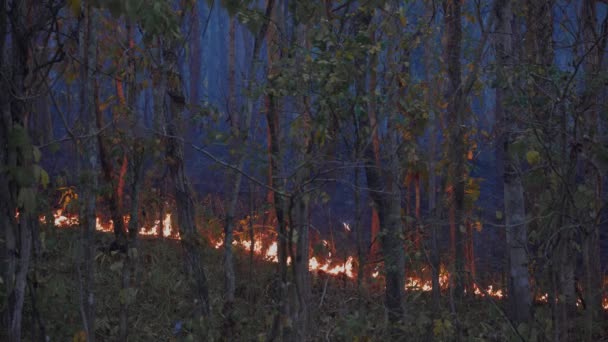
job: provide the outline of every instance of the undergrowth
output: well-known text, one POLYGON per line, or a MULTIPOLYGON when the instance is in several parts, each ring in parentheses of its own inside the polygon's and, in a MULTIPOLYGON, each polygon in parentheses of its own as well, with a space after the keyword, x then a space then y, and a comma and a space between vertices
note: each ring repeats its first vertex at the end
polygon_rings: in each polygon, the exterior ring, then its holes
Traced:
MULTIPOLYGON (((429 294, 412 292, 406 296, 406 318, 404 324, 389 329, 386 324, 381 283, 368 283, 365 289, 358 291, 355 282, 346 278, 313 273, 312 284, 310 339, 318 341, 385 341, 389 340, 424 341, 451 341, 459 326, 466 341, 521 341, 502 313, 501 304, 482 299, 469 299, 459 306, 456 317, 447 309, 434 315, 429 294)), ((129 341, 185 341, 194 340, 191 334, 196 324, 190 319, 194 304, 189 294, 189 286, 182 260, 180 241, 161 239, 140 239, 139 244, 137 275, 137 288, 130 291, 121 291, 122 255, 106 250, 113 238, 111 234, 97 233, 96 286, 97 337, 101 341, 117 341, 120 302, 129 302, 129 341)), ((31 338, 35 320, 33 303, 37 308, 46 335, 53 341, 78 341, 82 329, 79 313, 79 295, 74 258, 80 235, 77 229, 49 229, 43 232, 42 254, 29 276, 35 285, 29 289, 24 312, 24 327, 26 339, 31 338)), ((235 339, 241 341, 264 341, 270 329, 276 308, 274 280, 276 273, 276 265, 259 259, 249 260, 249 253, 236 253, 237 271, 237 285, 235 309, 235 339)), ((210 248, 204 252, 206 270, 209 281, 212 312, 211 320, 201 323, 206 341, 222 340, 222 288, 223 280, 221 251, 210 248)), ((536 307, 536 323, 531 327, 520 327, 520 334, 525 340, 540 341, 550 338, 552 320, 546 307, 536 307)), ((446 293, 442 306, 450 309, 446 293)))

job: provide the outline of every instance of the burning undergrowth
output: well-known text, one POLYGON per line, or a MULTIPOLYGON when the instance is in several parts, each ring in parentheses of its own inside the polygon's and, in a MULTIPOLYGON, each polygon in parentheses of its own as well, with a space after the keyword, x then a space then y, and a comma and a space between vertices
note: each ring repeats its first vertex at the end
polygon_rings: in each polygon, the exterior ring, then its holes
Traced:
MULTIPOLYGON (((182 261, 180 237, 175 224, 175 218, 168 213, 163 220, 159 220, 149 227, 140 227, 139 261, 134 276, 135 286, 127 290, 120 288, 124 255, 116 252, 99 251, 96 257, 96 283, 98 322, 98 336, 100 340, 113 340, 117 335, 119 310, 122 302, 129 302, 129 317, 133 322, 131 334, 141 340, 179 340, 192 332, 194 324, 190 319, 194 304, 189 297, 189 282, 182 261)), ((312 297, 310 302, 312 325, 318 328, 310 335, 316 340, 391 339, 384 324, 385 312, 382 304, 383 272, 379 264, 372 265, 362 287, 357 289, 357 261, 355 257, 339 253, 333 241, 318 238, 310 260, 312 297)), ((69 339, 79 331, 78 302, 74 266, 78 237, 78 216, 58 211, 53 214, 53 224, 43 224, 43 257, 36 273, 38 306, 46 322, 47 333, 55 340, 69 339)), ((233 243, 238 274, 235 308, 237 339, 263 339, 271 328, 276 306, 276 236, 272 230, 259 227, 254 231, 252 244, 249 224, 240 224, 233 243)), ((430 269, 424 269, 415 275, 409 274, 406 284, 408 307, 416 307, 416 319, 406 322, 401 329, 408 336, 425 336, 430 326, 436 336, 449 336, 455 330, 449 311, 442 311, 440 317, 433 317, 431 306, 430 269)), ((478 299, 471 297, 466 303, 470 309, 460 317, 462 324, 470 324, 470 333, 491 340, 498 341, 507 336, 509 328, 497 307, 488 304, 481 297, 502 298, 502 291, 491 286, 474 289, 478 299)), ((217 309, 222 307, 222 237, 208 238, 209 248, 205 248, 206 270, 209 275, 212 307, 217 309)), ((111 221, 98 218, 96 241, 98 246, 107 246, 114 240, 111 221)), ((210 341, 221 339, 221 314, 217 313, 212 320, 203 324, 210 341)), ((449 271, 443 266, 440 273, 440 285, 443 292, 442 301, 449 301, 449 271)), ((538 317, 548 317, 548 306, 539 306, 538 317)), ((28 300, 25 313, 30 312, 32 303, 28 300)))
MULTIPOLYGON (((278 263, 278 256, 277 235, 275 230, 268 226, 254 224, 247 218, 240 220, 232 243, 233 247, 258 259, 272 263, 278 263)), ((308 265, 311 272, 336 276, 353 281, 357 278, 357 260, 356 255, 338 254, 336 244, 317 235, 311 248, 311 255, 308 265)), ((151 225, 141 227, 138 233, 141 238, 161 238, 173 240, 180 240, 180 234, 171 213, 167 213, 162 220, 155 220, 151 225)), ((414 291, 431 292, 433 288, 431 278, 431 273, 429 267, 424 267, 421 271, 408 275, 405 281, 405 291, 414 291)), ((491 284, 483 286, 472 281, 470 290, 477 297, 490 297, 501 300, 505 295, 501 285, 491 284)), ((57 228, 71 228, 77 226, 79 222, 78 215, 66 213, 61 209, 53 212, 54 224, 57 228)), ((213 249, 222 250, 224 241, 221 234, 215 236, 209 232, 201 231, 213 249)), ((448 290, 450 283, 450 273, 442 264, 439 274, 440 289, 444 292, 448 290)), ((110 234, 114 229, 112 220, 107 220, 97 217, 96 222, 97 231, 110 234)), ((382 264, 371 265, 370 277, 377 282, 382 282, 382 264)), ((549 303, 549 297, 547 293, 541 292, 536 294, 535 299, 537 303, 549 303)), ((604 297, 602 305, 608 311, 608 297, 604 297)), ((343 227, 346 233, 350 233, 350 228, 348 224, 344 223, 343 227)), ((287 256, 287 263, 291 265, 291 256, 287 256)), ((129 216, 124 216, 125 223, 129 223, 129 216)), ((45 218, 41 216, 41 222, 46 222, 45 218)), ((579 299, 578 306, 583 305, 579 299)))

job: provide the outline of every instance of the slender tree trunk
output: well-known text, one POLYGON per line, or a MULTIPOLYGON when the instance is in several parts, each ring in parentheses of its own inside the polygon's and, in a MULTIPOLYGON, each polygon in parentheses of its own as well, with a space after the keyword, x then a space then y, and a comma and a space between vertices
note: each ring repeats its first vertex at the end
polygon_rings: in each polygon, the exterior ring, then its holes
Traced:
MULTIPOLYGON (((288 318, 288 297, 287 258, 289 253, 287 247, 288 246, 287 231, 287 214, 286 199, 282 195, 274 193, 273 195, 275 215, 276 215, 278 227, 278 251, 279 285, 280 287, 278 291, 279 295, 278 301, 279 305, 279 311, 275 319, 274 327, 271 336, 284 338, 290 335, 289 329, 284 326, 285 322, 288 318)), ((281 156, 281 150, 279 146, 279 129, 278 110, 276 100, 273 95, 267 95, 267 120, 269 136, 269 144, 271 147, 271 161, 270 165, 272 174, 273 186, 279 190, 283 189, 282 181, 277 181, 280 174, 281 156)))
POLYGON ((403 298, 405 270, 405 264, 402 234, 403 230, 401 216, 400 198, 397 187, 394 180, 385 181, 382 175, 373 161, 374 157, 372 149, 367 146, 366 153, 366 174, 368 186, 370 190, 370 195, 378 209, 381 231, 381 242, 385 273, 386 283, 386 293, 385 304, 388 311, 389 322, 393 325, 398 323, 402 319, 404 314, 403 305, 403 298))
POLYGON ((178 223, 185 260, 185 266, 191 278, 192 284, 192 293, 196 305, 194 313, 194 322, 201 322, 201 318, 209 316, 211 312, 207 279, 203 265, 201 250, 202 246, 198 230, 195 224, 195 210, 191 187, 187 178, 184 166, 184 142, 179 138, 182 130, 185 101, 184 93, 180 81, 180 76, 177 70, 177 62, 175 52, 175 42, 171 42, 166 46, 161 46, 166 43, 161 41, 160 50, 162 54, 161 66, 160 85, 163 96, 158 100, 162 101, 162 109, 165 116, 165 127, 167 138, 167 148, 166 152, 168 163, 169 174, 174 187, 178 223))
POLYGON ((86 335, 88 341, 95 341, 95 295, 94 291, 95 277, 95 248, 94 237, 96 226, 96 204, 98 180, 97 172, 98 168, 98 147, 95 135, 96 128, 94 115, 95 111, 94 86, 96 75, 97 55, 97 41, 96 37, 97 23, 96 13, 89 3, 82 5, 84 15, 83 28, 81 32, 81 58, 83 62, 81 66, 81 80, 82 84, 80 100, 81 108, 80 113, 84 128, 85 138, 81 138, 79 142, 80 151, 80 172, 81 178, 80 215, 82 231, 81 253, 77 267, 79 277, 81 314, 86 335))
MULTIPOLYGON (((370 99, 368 107, 371 130, 371 141, 374 153, 376 167, 380 168, 380 143, 378 131, 378 126, 376 108, 376 98, 375 94, 377 83, 377 74, 375 66, 378 61, 378 57, 375 55, 371 57, 371 67, 369 70, 369 93, 370 99)), ((379 259, 381 246, 380 239, 380 221, 378 209, 376 205, 372 205, 371 228, 371 238, 369 256, 370 259, 375 260, 379 259)), ((375 33, 370 33, 372 42, 375 42, 375 33)))
MULTIPOLYGON (((435 105, 436 100, 433 97, 433 89, 438 86, 431 76, 435 66, 431 63, 432 59, 431 40, 429 39, 424 43, 425 69, 425 80, 429 86, 426 95, 426 100, 433 113, 430 125, 430 141, 428 161, 428 204, 430 235, 430 254, 433 310, 433 317, 439 317, 441 310, 440 266, 440 256, 438 244, 438 236, 437 231, 440 212, 437 205, 437 180, 435 168, 436 163, 437 143, 437 138, 439 126, 439 113, 435 105)), ((428 16, 432 15, 433 8, 428 4, 425 11, 428 16)))
POLYGON ((508 101, 515 96, 512 90, 515 86, 509 83, 508 76, 515 65, 513 43, 514 39, 512 26, 514 19, 510 0, 499 0, 496 5, 496 30, 498 34, 496 39, 497 71, 498 86, 496 90, 496 111, 498 116, 504 118, 504 135, 503 158, 504 172, 503 179, 507 250, 509 270, 509 285, 508 298, 510 308, 509 312, 511 320, 517 324, 529 322, 531 314, 531 294, 529 280, 527 246, 528 241, 525 220, 525 204, 523 192, 523 186, 518 161, 511 150, 513 141, 515 141, 518 129, 514 115, 515 110, 507 105, 508 101))
MULTIPOLYGON (((121 305, 119 335, 121 340, 126 341, 129 333, 128 315, 129 305, 135 298, 137 279, 138 234, 140 225, 139 214, 139 201, 142 182, 143 161, 145 150, 139 138, 135 136, 130 144, 131 148, 124 152, 123 163, 119 176, 118 197, 118 203, 122 210, 124 193, 124 186, 127 170, 131 170, 132 180, 130 185, 131 195, 131 200, 125 258, 123 267, 122 294, 119 299, 121 305)), ((128 56, 127 61, 128 65, 126 107, 125 115, 134 113, 138 94, 136 87, 136 69, 133 55, 134 45, 134 29, 130 19, 127 19, 126 26, 127 36, 128 56)), ((134 115, 133 122, 137 122, 136 114, 134 115)), ((132 132, 136 132, 135 128, 131 126, 132 132)))
MULTIPOLYGON (((297 240, 295 260, 293 265, 296 292, 297 296, 294 310, 295 330, 295 341, 308 341, 310 333, 309 302, 311 297, 310 276, 309 268, 310 250, 309 232, 310 228, 310 188, 305 185, 311 178, 312 167, 310 163, 313 157, 313 126, 309 105, 309 98, 305 95, 297 99, 299 111, 302 115, 302 133, 299 140, 300 149, 299 154, 302 160, 302 166, 296 173, 296 185, 300 191, 293 199, 295 203, 294 214, 295 219, 291 224, 297 233, 297 240)), ((308 50, 311 48, 310 43, 306 37, 307 25, 297 23, 293 24, 297 31, 298 36, 302 37, 298 45, 303 46, 308 50)), ((303 65, 303 54, 297 54, 298 65, 303 65)))
MULTIPOLYGON (((307 341, 310 333, 309 320, 309 303, 311 295, 310 283, 309 260, 309 248, 310 244, 309 239, 310 215, 309 194, 301 194, 295 198, 295 205, 293 209, 294 215, 291 216, 295 219, 292 224, 297 234, 297 241, 294 268, 296 292, 297 296, 293 315, 295 327, 294 341, 307 341)), ((308 179, 307 168, 306 166, 298 177, 298 185, 308 179)))
POLYGON ((27 29, 25 25, 26 1, 11 3, 12 14, 10 19, 5 7, 9 4, 3 2, 0 16, 1 30, 0 71, 6 75, 1 81, 0 105, 2 120, 0 125, 1 161, 6 167, 1 170, 1 194, 3 253, 2 276, 6 285, 6 306, 3 310, 3 327, 6 327, 6 336, 9 341, 21 341, 22 314, 31 254, 31 218, 33 214, 31 205, 27 208, 19 202, 18 197, 21 191, 31 191, 27 185, 21 185, 14 181, 14 175, 8 170, 19 168, 23 173, 31 170, 32 148, 26 129, 28 112, 27 107, 25 82, 26 72, 26 64, 29 48, 24 34, 27 29), (8 35, 6 29, 9 18, 11 36, 7 51, 4 49, 8 35), (10 144, 16 135, 24 139, 21 144, 10 144), (19 210, 19 220, 15 218, 15 208, 19 210))
POLYGON ((131 163, 130 169, 132 170, 131 195, 131 204, 128 227, 128 235, 127 252, 124 260, 122 286, 121 295, 119 299, 121 304, 119 335, 121 341, 127 341, 129 331, 128 316, 129 304, 135 300, 135 292, 137 281, 133 282, 132 278, 137 279, 137 261, 139 243, 138 242, 138 234, 140 225, 139 212, 139 206, 141 189, 143 178, 143 162, 145 150, 141 142, 137 141, 134 144, 130 159, 131 163))
MULTIPOLYGON (((110 214, 112 219, 116 245, 119 250, 126 251, 126 231, 124 226, 124 222, 122 218, 122 209, 119 203, 119 188, 116 183, 114 177, 113 163, 108 145, 104 139, 104 135, 100 133, 97 136, 97 140, 100 157, 100 162, 104 181, 110 185, 112 189, 111 193, 106 198, 110 210, 110 214)), ((99 86, 96 82, 95 87, 95 97, 96 119, 97 129, 100 130, 104 127, 103 113, 100 109, 100 92, 99 86)))
POLYGON ((445 46, 445 58, 447 66, 448 85, 445 97, 447 104, 447 111, 450 133, 449 144, 449 152, 452 159, 449 168, 449 184, 451 189, 450 214, 452 242, 454 264, 452 277, 454 277, 454 294, 456 298, 462 298, 464 291, 464 281, 466 276, 464 272, 464 219, 465 161, 464 130, 461 109, 464 100, 461 77, 462 76, 460 59, 462 38, 461 25, 461 2, 457 0, 446 0, 444 4, 445 12, 444 17, 446 41, 445 46))
MULTIPOLYGON (((282 194, 272 193, 268 198, 272 197, 278 228, 278 274, 279 286, 277 300, 279 307, 275 317, 271 334, 271 340, 278 338, 285 340, 292 339, 292 329, 284 324, 290 319, 288 294, 290 290, 288 282, 287 259, 289 254, 288 243, 287 219, 289 214, 287 206, 287 200, 282 194)), ((280 180, 282 165, 282 153, 280 143, 281 133, 279 123, 279 99, 271 93, 266 96, 266 117, 268 132, 268 143, 270 155, 270 164, 271 186, 283 192, 285 181, 280 180)), ((268 60, 268 81, 271 88, 278 69, 276 65, 281 56, 277 24, 282 22, 282 4, 274 5, 274 0, 267 0, 266 7, 266 13, 272 23, 267 25, 267 32, 263 29, 259 32, 266 35, 268 60)))
MULTIPOLYGON (((234 326, 236 322, 233 316, 233 310, 235 295, 236 280, 232 247, 234 223, 234 218, 238 201, 242 179, 242 174, 238 172, 230 173, 230 180, 228 184, 232 184, 232 187, 224 224, 224 304, 223 313, 225 318, 224 327, 225 338, 230 341, 233 337, 234 326)), ((232 137, 235 141, 233 147, 238 150, 242 146, 241 141, 240 122, 240 117, 236 107, 236 92, 235 47, 236 19, 230 17, 229 42, 228 71, 229 84, 228 103, 227 111, 231 126, 232 137)), ((244 167, 245 155, 244 151, 239 151, 237 166, 240 170, 244 167)), ((250 75, 255 75, 255 70, 250 70, 250 75)), ((251 58, 255 61, 255 55, 251 58)), ((247 100, 250 102, 254 100, 247 100)))
MULTIPOLYGON (((592 219, 588 221, 583 230, 582 252, 583 258, 584 273, 582 285, 584 293, 585 313, 585 339, 591 342, 594 338, 593 323, 600 317, 602 309, 602 287, 599 228, 601 215, 603 174, 597 167, 593 160, 587 160, 585 167, 585 176, 588 186, 592 188, 595 194, 595 202, 590 204, 592 219)), ((583 54, 588 54, 583 63, 586 81, 580 105, 583 113, 584 122, 586 122, 585 129, 586 144, 590 146, 599 144, 597 136, 600 125, 599 117, 601 101, 599 95, 601 88, 594 86, 594 79, 601 70, 607 41, 605 37, 600 37, 601 33, 606 34, 606 18, 603 30, 598 33, 596 0, 583 0, 581 13, 583 34, 583 54)))
POLYGON ((201 84, 201 61, 203 57, 202 54, 202 43, 201 20, 199 13, 200 1, 192 1, 192 17, 190 43, 190 53, 189 57, 190 67, 190 89, 189 93, 190 97, 190 104, 195 106, 199 105, 201 84))

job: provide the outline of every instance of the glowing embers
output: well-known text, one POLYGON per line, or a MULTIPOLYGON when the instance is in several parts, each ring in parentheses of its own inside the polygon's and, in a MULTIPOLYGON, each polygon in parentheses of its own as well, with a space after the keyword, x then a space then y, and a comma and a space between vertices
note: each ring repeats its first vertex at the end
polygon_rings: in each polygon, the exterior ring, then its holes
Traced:
POLYGON ((489 285, 487 288, 483 289, 479 288, 477 284, 474 284, 474 294, 477 296, 482 297, 489 296, 495 298, 502 299, 504 295, 502 289, 495 289, 494 290, 493 285, 489 285))
MULTIPOLYGON (((53 213, 54 219, 54 224, 56 227, 63 228, 68 228, 78 224, 79 220, 77 215, 64 214, 62 209, 58 209, 53 213)), ((45 223, 46 222, 46 218, 44 216, 40 218, 40 222, 45 223)))

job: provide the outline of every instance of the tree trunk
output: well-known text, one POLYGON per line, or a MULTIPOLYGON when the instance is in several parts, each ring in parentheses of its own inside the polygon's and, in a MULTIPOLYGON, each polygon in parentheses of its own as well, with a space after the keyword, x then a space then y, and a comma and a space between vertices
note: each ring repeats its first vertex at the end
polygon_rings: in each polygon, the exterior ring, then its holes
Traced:
MULTIPOLYGON (((232 184, 224 225, 224 303, 223 314, 225 318, 224 327, 224 333, 227 340, 233 339, 233 332, 236 322, 233 316, 233 309, 235 297, 236 278, 235 274, 232 242, 233 240, 234 218, 238 201, 242 179, 242 174, 239 172, 230 172, 228 184, 232 184)), ((236 92, 235 47, 236 19, 232 17, 230 18, 229 41, 228 74, 228 106, 227 111, 230 123, 233 142, 233 147, 239 152, 237 166, 240 170, 244 167, 245 153, 237 150, 245 145, 241 143, 240 120, 240 116, 236 108, 236 92)), ((250 70, 250 75, 255 75, 255 70, 250 70)), ((253 98, 247 101, 252 102, 253 98)), ((256 56, 251 58, 255 60, 256 56)), ((255 65, 252 61, 252 66, 255 65)))
MULTIPOLYGON (((135 136, 130 143, 130 148, 124 152, 123 162, 119 176, 118 197, 118 203, 122 210, 124 193, 124 186, 127 170, 131 171, 132 180, 130 185, 131 195, 131 206, 130 210, 126 246, 126 252, 124 258, 122 288, 119 300, 121 305, 119 335, 121 340, 126 341, 129 333, 128 315, 129 305, 134 299, 138 276, 137 272, 138 236, 140 224, 139 215, 139 201, 143 175, 143 161, 145 154, 145 149, 139 137, 135 136)), ((138 94, 136 86, 136 75, 135 62, 133 57, 134 43, 134 28, 130 19, 127 19, 126 25, 128 53, 128 60, 127 85, 126 108, 125 115, 134 113, 138 94)), ((137 118, 133 117, 131 121, 137 123, 137 118)), ((135 129, 131 126, 131 132, 136 133, 135 129)))
POLYGON ((506 104, 515 96, 513 92, 514 84, 509 84, 508 77, 515 65, 513 43, 514 38, 512 26, 514 20, 510 0, 499 0, 496 5, 496 30, 499 34, 496 39, 497 71, 498 86, 496 90, 496 114, 504 119, 504 135, 503 158, 504 172, 503 179, 507 250, 509 270, 508 293, 510 319, 517 324, 529 322, 531 314, 531 295, 529 282, 527 245, 528 241, 523 188, 519 167, 519 163, 511 149, 512 144, 515 140, 518 129, 514 115, 515 110, 506 104))
MULTIPOLYGON (((287 259, 289 254, 288 245, 287 217, 288 215, 287 200, 283 195, 276 193, 271 193, 268 198, 272 198, 278 227, 278 295, 277 300, 279 307, 275 318, 270 336, 270 340, 278 338, 285 340, 292 339, 292 329, 284 323, 289 320, 289 303, 288 294, 290 290, 288 282, 287 259)), ((285 181, 280 179, 282 164, 282 153, 280 143, 281 133, 279 123, 279 100, 274 94, 270 93, 266 97, 266 115, 270 165, 269 169, 270 175, 270 184, 276 189, 283 191, 285 181)), ((267 32, 264 28, 260 31, 260 35, 265 34, 267 42, 268 68, 268 81, 271 88, 277 71, 277 63, 281 57, 278 30, 277 25, 283 22, 281 18, 283 6, 279 3, 276 7, 273 0, 267 0, 266 7, 266 15, 273 24, 267 26, 267 32)), ((257 49, 257 44, 254 44, 254 53, 257 49)))
POLYGON ((190 68, 190 102, 189 100, 191 106, 198 106, 200 100, 201 78, 201 71, 202 45, 201 19, 199 15, 199 1, 192 1, 192 23, 190 39, 190 52, 189 56, 190 68))
MULTIPOLYGON (((368 107, 371 130, 371 143, 373 148, 376 167, 380 168, 380 142, 378 132, 378 126, 376 108, 376 99, 375 92, 377 84, 377 74, 375 66, 378 62, 378 57, 375 55, 371 57, 371 64, 372 66, 369 71, 369 93, 370 99, 368 107)), ((374 260, 378 260, 380 256, 381 243, 379 234, 381 229, 380 224, 379 212, 376 205, 372 205, 371 228, 370 236, 371 242, 370 241, 369 259, 374 260)), ((370 37, 372 42, 375 42, 375 34, 372 32, 370 37)))
POLYGON ((465 170, 465 154, 463 121, 461 109, 465 106, 461 105, 464 100, 461 77, 461 43, 462 38, 461 25, 461 2, 457 0, 447 0, 444 4, 445 13, 444 17, 446 41, 445 50, 445 58, 447 70, 448 83, 445 99, 447 103, 447 113, 450 133, 449 144, 449 154, 453 159, 449 166, 448 184, 451 191, 451 199, 450 203, 451 217, 450 216, 454 264, 452 275, 454 279, 454 294, 456 298, 462 298, 464 291, 465 276, 464 263, 464 210, 465 170))
POLYGON ((161 62, 161 79, 160 84, 163 95, 159 100, 163 101, 162 109, 165 115, 165 127, 167 135, 167 155, 169 174, 174 187, 178 223, 185 259, 185 265, 191 278, 192 292, 196 305, 194 313, 194 322, 201 322, 201 318, 209 315, 211 310, 210 305, 208 285, 200 249, 202 248, 199 233, 195 224, 195 208, 190 185, 185 172, 184 163, 184 142, 179 138, 182 130, 185 99, 184 93, 180 81, 180 76, 177 70, 177 62, 175 52, 175 42, 171 42, 167 47, 160 47, 164 58, 161 62))
POLYGON ((96 75, 97 57, 97 42, 96 37, 97 23, 96 12, 91 5, 82 3, 82 10, 84 14, 83 28, 81 32, 81 41, 80 51, 82 63, 80 72, 82 85, 80 99, 81 108, 80 112, 81 120, 84 124, 84 132, 85 138, 80 138, 79 144, 80 150, 80 173, 81 177, 80 192, 80 215, 82 230, 82 236, 80 261, 77 266, 79 278, 81 315, 83 320, 84 329, 88 341, 95 341, 95 296, 94 292, 95 274, 95 241, 94 236, 96 228, 96 203, 98 180, 98 147, 95 135, 96 130, 95 117, 95 98, 94 87, 96 75))
POLYGON ((123 274, 121 295, 119 299, 121 303, 119 334, 121 341, 127 341, 129 329, 128 318, 129 303, 134 301, 135 291, 137 280, 133 281, 133 278, 137 279, 137 275, 138 249, 139 245, 138 240, 138 234, 140 225, 139 212, 139 206, 142 182, 143 180, 143 162, 145 150, 140 141, 133 142, 133 148, 130 159, 131 161, 130 169, 132 170, 131 195, 131 204, 128 227, 128 233, 127 252, 125 256, 123 268, 123 274))
MULTIPOLYGON (((428 159, 428 204, 430 235, 430 254, 432 291, 433 317, 439 317, 441 310, 440 266, 440 254, 439 252, 437 231, 440 212, 437 205, 437 180, 435 168, 436 163, 437 143, 437 138, 439 126, 439 113, 434 103, 436 102, 433 96, 433 89, 439 86, 433 79, 431 73, 435 67, 432 63, 432 43, 428 39, 424 44, 425 76, 425 80, 429 86, 427 92, 425 99, 431 109, 433 115, 431 119, 429 131, 430 137, 428 159)), ((429 3, 425 8, 425 14, 430 17, 432 14, 433 9, 429 3)))
MULTIPOLYGON (((589 186, 595 192, 595 200, 590 205, 591 220, 586 219, 587 223, 583 229, 582 249, 584 273, 582 285, 584 293, 585 313, 585 339, 591 342, 594 338, 593 323, 600 317, 602 310, 602 287, 599 228, 601 215, 603 175, 592 159, 586 161, 584 178, 589 186)), ((594 78, 601 71, 606 45, 606 38, 599 37, 602 32, 598 32, 596 0, 583 0, 582 5, 582 11, 583 49, 582 54, 588 54, 583 63, 586 81, 580 105, 585 124, 585 133, 586 144, 591 146, 599 144, 598 139, 599 115, 601 108, 601 101, 599 97, 600 87, 594 85, 594 78)))
MULTIPOLYGON (((126 241, 127 239, 122 212, 122 208, 119 204, 119 199, 121 195, 119 192, 119 188, 116 183, 114 177, 113 162, 111 156, 111 152, 107 143, 104 139, 104 134, 97 134, 97 139, 103 178, 105 182, 111 186, 112 190, 106 199, 110 210, 110 214, 112 219, 116 246, 117 249, 124 252, 126 249, 126 241)), ((100 92, 99 86, 96 82, 95 87, 95 103, 96 121, 97 129, 100 130, 104 127, 103 113, 100 108, 100 92)))
MULTIPOLYGON (((307 341, 310 333, 309 320, 309 303, 311 295, 309 264, 309 249, 310 245, 309 238, 310 217, 309 194, 300 194, 294 200, 295 204, 293 210, 293 221, 292 225, 297 233, 297 239, 296 252, 294 266, 294 273, 296 292, 297 296, 293 316, 295 327, 294 341, 307 341)), ((299 184, 308 179, 307 168, 305 166, 298 177, 297 183, 299 184)))
POLYGON ((403 245, 403 230, 401 216, 400 196, 395 181, 391 179, 385 181, 383 176, 375 165, 373 152, 368 144, 366 151, 366 175, 368 186, 370 190, 370 196, 378 209, 381 230, 380 239, 384 260, 384 264, 386 283, 385 304, 388 311, 389 324, 394 325, 403 319, 404 312, 403 307, 403 298, 405 270, 405 263, 403 245))

